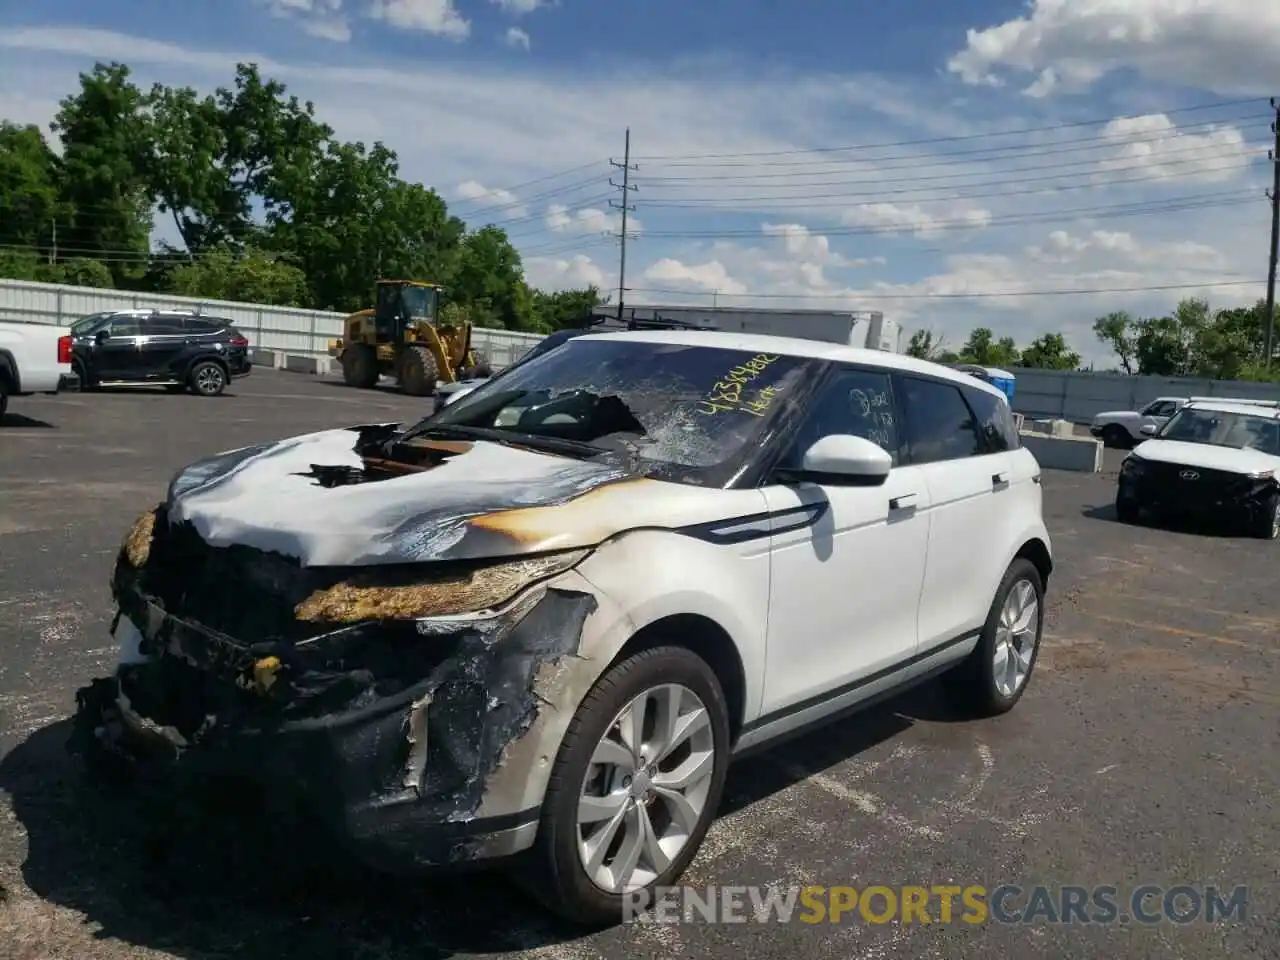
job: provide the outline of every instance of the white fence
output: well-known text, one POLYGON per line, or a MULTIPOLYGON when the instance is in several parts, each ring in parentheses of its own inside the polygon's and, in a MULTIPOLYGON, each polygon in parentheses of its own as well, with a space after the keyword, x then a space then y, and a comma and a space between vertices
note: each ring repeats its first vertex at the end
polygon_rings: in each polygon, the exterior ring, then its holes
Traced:
POLYGON ((1159 397, 1217 396, 1280 401, 1280 383, 1266 383, 1185 378, 1175 378, 1025 369, 1017 368, 1013 406, 1029 419, 1062 419, 1080 423, 1089 422, 1099 412, 1119 410, 1136 410, 1159 397))
MULTIPOLYGON (((344 314, 337 313, 173 296, 0 279, 0 320, 66 325, 83 316, 102 311, 130 309, 192 309, 200 306, 203 313, 228 318, 244 333, 253 347, 290 354, 317 356, 327 353, 328 341, 342 335, 344 314)), ((539 335, 499 329, 476 328, 472 337, 475 347, 485 352, 495 368, 510 364, 543 337, 539 335)))

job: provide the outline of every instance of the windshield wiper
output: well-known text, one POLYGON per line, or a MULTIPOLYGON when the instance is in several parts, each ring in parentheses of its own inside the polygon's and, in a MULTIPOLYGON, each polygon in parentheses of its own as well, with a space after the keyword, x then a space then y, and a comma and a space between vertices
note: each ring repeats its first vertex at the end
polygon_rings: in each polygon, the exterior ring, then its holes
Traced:
POLYGON ((437 436, 488 440, 505 445, 517 445, 573 457, 588 458, 598 456, 609 451, 585 442, 502 429, 480 427, 457 424, 442 424, 438 425, 426 425, 414 432, 414 436, 437 436))

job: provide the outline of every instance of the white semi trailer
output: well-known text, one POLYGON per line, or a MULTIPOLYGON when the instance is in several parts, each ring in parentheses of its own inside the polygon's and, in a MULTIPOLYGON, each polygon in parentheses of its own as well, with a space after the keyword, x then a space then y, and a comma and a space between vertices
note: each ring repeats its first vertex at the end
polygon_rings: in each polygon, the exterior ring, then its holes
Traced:
MULTIPOLYGON (((842 344, 894 353, 902 352, 903 332, 899 324, 877 311, 778 310, 730 307, 628 306, 623 309, 622 324, 634 320, 641 325, 663 322, 712 330, 778 335, 842 344)), ((596 316, 617 319, 617 308, 602 304, 593 311, 596 316)))

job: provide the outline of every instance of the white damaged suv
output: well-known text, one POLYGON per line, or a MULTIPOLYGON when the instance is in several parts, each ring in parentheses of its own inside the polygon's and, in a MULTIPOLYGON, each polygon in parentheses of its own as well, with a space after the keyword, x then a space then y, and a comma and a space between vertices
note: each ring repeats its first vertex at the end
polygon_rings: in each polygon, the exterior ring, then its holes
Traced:
POLYGON ((117 672, 80 690, 76 749, 113 762, 153 765, 174 775, 228 769, 303 800, 371 862, 422 867, 505 859, 549 907, 573 919, 597 923, 622 917, 625 901, 682 875, 712 822, 733 757, 935 676, 980 716, 1009 711, 1024 693, 1036 662, 1053 559, 1041 507, 1040 465, 1019 443, 1007 402, 997 389, 928 361, 802 340, 704 332, 637 332, 580 336, 496 378, 406 431, 381 424, 333 430, 220 454, 180 471, 161 505, 141 517, 122 546, 113 579, 121 657, 117 672))

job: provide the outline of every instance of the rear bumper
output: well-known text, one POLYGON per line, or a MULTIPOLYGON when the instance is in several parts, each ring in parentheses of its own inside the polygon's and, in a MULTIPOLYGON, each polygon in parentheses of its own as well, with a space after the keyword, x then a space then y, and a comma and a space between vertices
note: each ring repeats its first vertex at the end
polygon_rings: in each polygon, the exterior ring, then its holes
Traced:
POLYGON ((81 381, 78 374, 73 372, 60 375, 56 390, 55 392, 72 392, 80 390, 81 386, 81 381))

